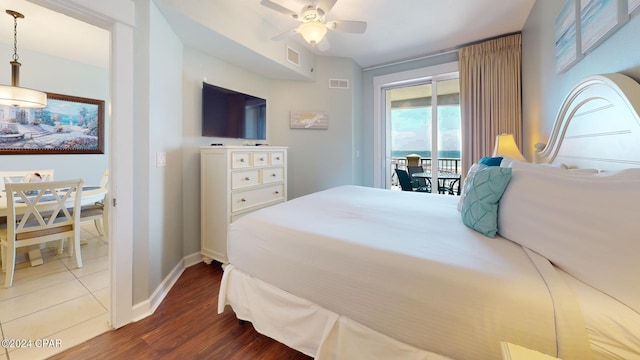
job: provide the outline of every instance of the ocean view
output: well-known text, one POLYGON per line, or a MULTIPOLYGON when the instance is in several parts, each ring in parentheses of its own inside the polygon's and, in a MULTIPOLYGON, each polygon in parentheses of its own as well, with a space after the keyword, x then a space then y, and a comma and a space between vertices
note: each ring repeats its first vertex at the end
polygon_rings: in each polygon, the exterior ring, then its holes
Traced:
MULTIPOLYGON (((417 154, 424 158, 431 158, 431 151, 423 150, 392 150, 391 155, 392 158, 403 158, 410 154, 417 154)), ((461 159, 461 152, 459 151, 444 150, 438 152, 438 158, 448 158, 461 159)))

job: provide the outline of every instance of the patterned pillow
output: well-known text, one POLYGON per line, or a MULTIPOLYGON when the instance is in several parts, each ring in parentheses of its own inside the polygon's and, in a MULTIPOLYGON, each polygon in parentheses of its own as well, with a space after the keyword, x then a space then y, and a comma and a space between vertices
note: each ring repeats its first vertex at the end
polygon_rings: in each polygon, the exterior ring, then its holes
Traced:
POLYGON ((481 165, 477 163, 474 163, 469 169, 464 179, 461 190, 460 197, 459 202, 458 200, 457 210, 460 211, 462 210, 462 206, 465 195, 469 186, 471 182, 470 180, 474 175, 477 170, 482 167, 486 167, 486 165, 481 165))
POLYGON ((497 230, 498 204, 511 178, 512 169, 495 166, 486 166, 478 169, 470 180, 470 184, 467 187, 461 210, 463 223, 467 226, 489 237, 495 237, 497 230))

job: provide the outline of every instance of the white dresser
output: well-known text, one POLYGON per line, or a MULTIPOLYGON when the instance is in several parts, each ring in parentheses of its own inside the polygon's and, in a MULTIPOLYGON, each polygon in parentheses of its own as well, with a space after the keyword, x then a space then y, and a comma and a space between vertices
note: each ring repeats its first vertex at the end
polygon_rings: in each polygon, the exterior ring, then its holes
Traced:
POLYGON ((227 233, 229 224, 244 215, 261 208, 286 201, 287 177, 287 147, 265 146, 252 147, 246 146, 208 146, 201 148, 201 253, 205 263, 210 264, 212 260, 227 264, 227 233))

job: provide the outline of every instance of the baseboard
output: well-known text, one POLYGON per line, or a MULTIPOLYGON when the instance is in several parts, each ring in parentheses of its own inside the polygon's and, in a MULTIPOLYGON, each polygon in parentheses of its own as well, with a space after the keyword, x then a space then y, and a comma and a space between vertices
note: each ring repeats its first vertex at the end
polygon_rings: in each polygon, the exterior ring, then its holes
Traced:
POLYGON ((186 268, 194 265, 202 261, 202 258, 199 252, 184 257, 172 270, 165 278, 148 299, 134 305, 132 311, 133 323, 152 315, 164 299, 175 283, 186 268))
POLYGON ((184 265, 185 263, 185 268, 195 265, 203 261, 203 258, 200 252, 197 252, 190 255, 185 256, 183 259, 184 265))

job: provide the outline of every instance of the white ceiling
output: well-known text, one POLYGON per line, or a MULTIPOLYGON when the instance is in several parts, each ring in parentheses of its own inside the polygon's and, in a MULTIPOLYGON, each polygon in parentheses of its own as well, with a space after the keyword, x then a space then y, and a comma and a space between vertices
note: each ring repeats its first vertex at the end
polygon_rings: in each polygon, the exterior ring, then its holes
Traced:
MULTIPOLYGON (((17 11, 24 15, 24 19, 18 19, 17 31, 18 49, 18 55, 21 56, 21 51, 26 49, 103 67, 108 67, 109 61, 109 40, 110 36, 108 31, 42 7, 25 0, 2 0, 0 4, 2 11, 0 15, 0 42, 13 45, 13 34, 14 21, 12 16, 6 14, 5 10, 9 9, 17 11)), ((6 70, 11 69, 8 62, 12 60, 9 56, 6 60, 6 70)), ((26 72, 29 65, 26 59, 22 62, 26 72)), ((0 70, 5 69, 1 65, 4 59, 0 59, 0 70)))
MULTIPOLYGON (((316 53, 329 56, 350 57, 364 68, 430 55, 452 49, 463 44, 521 30, 535 1, 535 0, 339 0, 327 15, 325 20, 360 20, 369 23, 365 34, 338 33, 330 30, 327 36, 330 43, 330 49, 324 52, 312 49, 316 53)), ((3 0, 0 18, 0 41, 13 44, 13 18, 3 12, 6 8, 24 13, 25 19, 18 19, 18 55, 21 49, 27 49, 107 67, 109 56, 109 33, 102 29, 46 9, 25 0, 3 0)), ((211 8, 211 4, 222 1, 226 7, 233 7, 256 14, 276 30, 273 36, 298 26, 298 22, 272 10, 260 5, 260 0, 201 0, 204 9, 211 8)), ((272 0, 296 12, 314 0, 272 0)), ((190 46, 206 48, 211 37, 203 36, 185 41, 190 46)), ((298 34, 290 34, 292 38, 307 46, 298 34)), ((183 26, 168 19, 173 27, 183 26)), ((167 6, 162 5, 162 11, 166 14, 167 6)), ((177 34, 187 33, 176 29, 177 34)))
MULTIPOLYGON (((535 0, 343 0, 339 0, 326 17, 326 21, 339 20, 357 20, 367 22, 368 26, 365 34, 348 34, 329 31, 327 35, 331 48, 325 52, 313 51, 319 54, 352 58, 364 68, 410 59, 453 49, 460 45, 504 34, 522 30, 535 0)), ((298 22, 261 5, 259 0, 252 0, 243 2, 262 15, 266 21, 272 23, 283 32, 298 25, 298 22)), ((296 12, 314 0, 272 0, 280 5, 296 12)), ((292 36, 302 39, 298 34, 292 36)))

